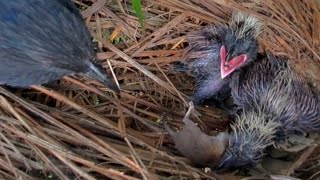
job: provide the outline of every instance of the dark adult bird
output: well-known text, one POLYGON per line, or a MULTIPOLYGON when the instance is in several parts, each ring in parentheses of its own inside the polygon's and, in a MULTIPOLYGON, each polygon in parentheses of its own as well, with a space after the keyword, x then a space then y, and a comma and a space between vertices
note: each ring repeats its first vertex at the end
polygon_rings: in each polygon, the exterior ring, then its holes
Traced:
POLYGON ((110 79, 102 67, 97 62, 91 37, 88 31, 80 13, 75 5, 69 0, 11 0, 9 1, 0 1, 0 25, 1 29, 0 34, 0 84, 4 84, 17 87, 26 87, 32 85, 38 85, 59 79, 66 75, 77 74, 82 74, 94 79, 98 80, 111 89, 118 93, 119 89, 115 82, 110 79))
POLYGON ((292 70, 288 64, 288 60, 284 58, 276 58, 270 55, 261 61, 254 63, 247 71, 235 74, 231 81, 232 96, 236 104, 243 110, 243 114, 239 117, 232 126, 232 131, 229 137, 229 144, 221 164, 221 166, 228 167, 238 167, 246 165, 251 165, 261 160, 265 148, 271 144, 277 144, 281 141, 284 141, 293 135, 299 135, 303 136, 309 133, 318 133, 320 130, 320 102, 319 95, 316 94, 304 78, 292 70))
POLYGON ((229 89, 230 76, 232 73, 250 64, 254 61, 258 50, 257 37, 261 31, 262 24, 254 17, 241 13, 235 13, 228 25, 208 25, 205 29, 188 34, 187 37, 189 44, 186 54, 187 59, 183 63, 179 65, 177 69, 190 72, 196 78, 196 87, 193 101, 198 104, 203 103, 206 99, 215 100, 219 102, 230 96, 230 87, 229 89))

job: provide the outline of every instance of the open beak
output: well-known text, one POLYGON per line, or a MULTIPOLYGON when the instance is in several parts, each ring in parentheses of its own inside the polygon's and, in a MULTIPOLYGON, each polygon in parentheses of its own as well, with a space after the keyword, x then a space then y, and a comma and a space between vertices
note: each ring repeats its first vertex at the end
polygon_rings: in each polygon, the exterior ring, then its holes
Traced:
POLYGON ((90 68, 86 75, 91 78, 99 81, 110 89, 116 93, 120 93, 120 90, 117 84, 109 77, 101 66, 97 64, 90 63, 90 68))
POLYGON ((236 69, 238 68, 247 61, 247 56, 246 54, 242 54, 238 56, 234 57, 234 58, 227 62, 227 54, 225 46, 222 46, 220 50, 221 66, 221 78, 223 79, 229 75, 236 69))

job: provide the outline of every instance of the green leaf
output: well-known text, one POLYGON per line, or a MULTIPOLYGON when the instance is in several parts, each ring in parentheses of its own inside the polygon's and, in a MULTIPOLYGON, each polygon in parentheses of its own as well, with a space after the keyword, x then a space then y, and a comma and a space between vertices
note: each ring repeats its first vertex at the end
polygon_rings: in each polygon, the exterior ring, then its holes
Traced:
POLYGON ((120 44, 121 40, 121 38, 120 37, 116 37, 114 40, 116 45, 120 44))
POLYGON ((137 17, 138 17, 141 28, 144 28, 144 14, 142 8, 141 0, 132 0, 132 4, 137 17))

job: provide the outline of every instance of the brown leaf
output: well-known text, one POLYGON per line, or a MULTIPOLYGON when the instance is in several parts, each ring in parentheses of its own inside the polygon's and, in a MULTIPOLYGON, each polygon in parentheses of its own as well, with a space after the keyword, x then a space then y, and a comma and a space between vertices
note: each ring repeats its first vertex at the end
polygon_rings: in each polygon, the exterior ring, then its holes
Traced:
POLYGON ((166 123, 165 128, 173 139, 176 145, 176 148, 186 157, 192 162, 196 165, 203 166, 215 166, 219 162, 222 157, 223 153, 225 152, 226 146, 228 142, 228 133, 220 133, 216 136, 210 136, 201 131, 201 129, 195 125, 196 124, 189 119, 191 113, 194 109, 193 102, 189 103, 190 107, 183 120, 184 124, 183 128, 180 132, 176 132, 171 129, 166 123))

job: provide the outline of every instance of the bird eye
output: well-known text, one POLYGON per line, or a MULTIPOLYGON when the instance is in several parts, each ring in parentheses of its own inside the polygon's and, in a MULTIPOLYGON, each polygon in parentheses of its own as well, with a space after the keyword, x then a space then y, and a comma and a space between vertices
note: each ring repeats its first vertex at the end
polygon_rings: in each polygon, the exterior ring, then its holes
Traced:
POLYGON ((216 43, 221 43, 221 41, 220 37, 216 35, 212 35, 210 38, 210 41, 216 43))
POLYGON ((216 36, 216 42, 221 43, 222 42, 220 37, 216 36))

